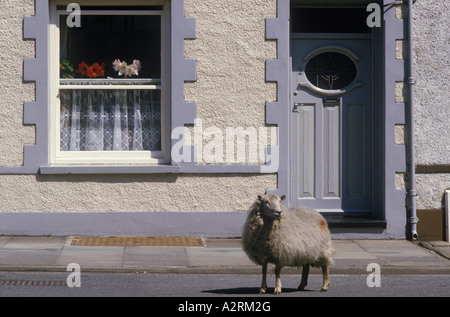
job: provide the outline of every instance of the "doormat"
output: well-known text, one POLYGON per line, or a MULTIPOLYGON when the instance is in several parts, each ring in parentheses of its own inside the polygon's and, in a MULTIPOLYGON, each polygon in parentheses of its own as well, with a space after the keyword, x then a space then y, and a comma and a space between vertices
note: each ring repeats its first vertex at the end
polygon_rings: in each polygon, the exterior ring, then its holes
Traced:
POLYGON ((174 247, 200 247, 205 246, 202 238, 196 237, 73 237, 71 244, 73 246, 151 246, 174 247))

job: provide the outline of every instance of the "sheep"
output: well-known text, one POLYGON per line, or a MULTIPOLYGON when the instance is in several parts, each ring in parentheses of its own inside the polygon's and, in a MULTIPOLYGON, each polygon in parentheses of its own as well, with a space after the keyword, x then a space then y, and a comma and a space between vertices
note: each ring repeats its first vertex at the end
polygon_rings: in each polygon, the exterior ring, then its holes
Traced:
POLYGON ((274 194, 267 194, 258 197, 249 209, 247 219, 243 229, 242 240, 243 249, 249 258, 256 264, 262 266, 262 279, 260 294, 265 294, 267 287, 266 278, 268 262, 275 265, 276 284, 274 294, 281 294, 281 286, 280 274, 283 266, 303 267, 301 281, 298 289, 302 291, 306 287, 310 266, 322 268, 323 284, 321 291, 327 291, 330 285, 328 266, 332 264, 332 256, 336 253, 331 242, 330 232, 326 221, 320 213, 312 209, 306 208, 288 209, 280 203, 287 197, 284 195, 280 197, 274 194))

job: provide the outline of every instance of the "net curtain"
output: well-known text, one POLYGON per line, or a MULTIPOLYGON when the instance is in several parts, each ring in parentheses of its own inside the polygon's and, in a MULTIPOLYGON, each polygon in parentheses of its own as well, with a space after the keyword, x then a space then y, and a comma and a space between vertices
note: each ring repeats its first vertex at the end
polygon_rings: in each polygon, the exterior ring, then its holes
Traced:
POLYGON ((60 129, 60 151, 161 151, 161 115, 160 90, 105 90, 75 89, 73 90, 61 90, 60 96, 61 102, 60 129))

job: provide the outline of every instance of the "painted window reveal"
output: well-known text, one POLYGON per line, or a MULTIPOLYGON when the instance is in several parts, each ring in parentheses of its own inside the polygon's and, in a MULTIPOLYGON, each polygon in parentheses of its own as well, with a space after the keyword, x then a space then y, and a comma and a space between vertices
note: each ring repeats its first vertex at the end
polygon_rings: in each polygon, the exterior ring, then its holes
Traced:
POLYGON ((336 52, 323 52, 311 58, 306 65, 305 70, 305 75, 310 83, 319 88, 327 90, 336 90, 344 88, 353 82, 357 74, 357 69, 355 64, 349 57, 344 54, 336 52))
POLYGON ((60 62, 58 90, 59 94, 59 129, 56 141, 57 153, 63 153, 64 159, 69 159, 72 151, 74 158, 80 158, 78 152, 91 152, 90 156, 96 163, 100 163, 104 155, 99 155, 95 158, 95 152, 119 151, 147 151, 146 157, 160 157, 162 149, 162 55, 162 11, 149 7, 142 8, 126 7, 98 7, 83 7, 80 27, 70 27, 67 23, 67 11, 58 10, 59 40, 59 54, 60 62))

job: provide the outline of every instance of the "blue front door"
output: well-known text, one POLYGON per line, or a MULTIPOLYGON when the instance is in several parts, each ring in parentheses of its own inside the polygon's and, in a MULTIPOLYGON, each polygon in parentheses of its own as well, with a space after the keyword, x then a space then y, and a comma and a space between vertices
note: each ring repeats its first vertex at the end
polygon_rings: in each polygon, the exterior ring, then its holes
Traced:
POLYGON ((372 163, 373 149, 372 58, 371 39, 370 34, 334 34, 292 34, 291 49, 292 64, 291 83, 291 112, 290 125, 291 147, 291 182, 290 205, 295 206, 303 205, 327 212, 372 212, 372 188, 373 172, 372 163))

